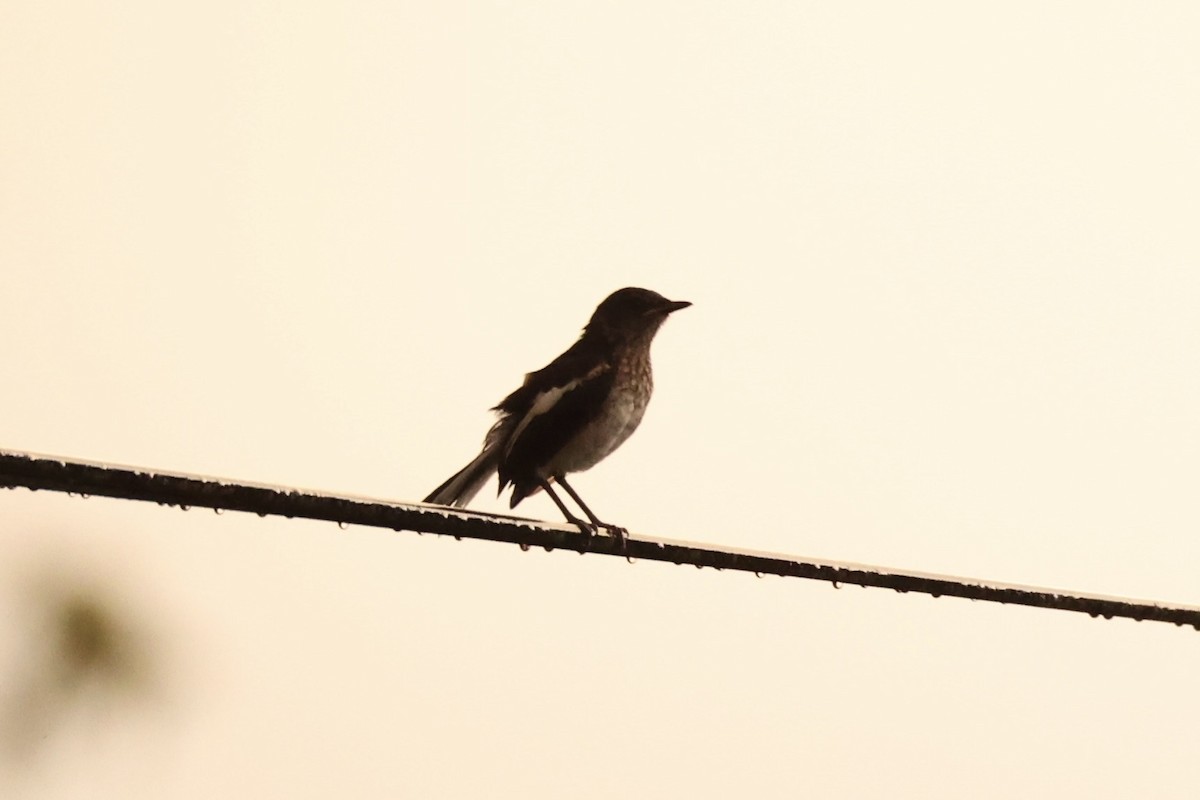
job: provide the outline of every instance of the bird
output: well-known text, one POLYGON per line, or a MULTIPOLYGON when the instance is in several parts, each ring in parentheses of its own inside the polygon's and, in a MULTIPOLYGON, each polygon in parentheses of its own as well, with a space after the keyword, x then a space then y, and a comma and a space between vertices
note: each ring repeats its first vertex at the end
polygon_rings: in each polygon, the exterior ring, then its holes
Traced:
POLYGON ((600 521, 566 480, 566 476, 595 466, 628 439, 641 422, 653 391, 650 345, 668 315, 692 305, 689 301, 672 301, 649 289, 629 287, 615 291, 599 304, 576 342, 543 369, 526 374, 522 384, 491 409, 499 415, 485 438, 480 454, 430 493, 423 502, 464 508, 494 474, 498 474, 498 495, 511 485, 510 509, 538 491, 545 491, 569 522, 588 535, 602 529, 624 541, 626 529, 600 521), (553 489, 554 484, 562 487, 588 519, 584 521, 572 512, 553 489))

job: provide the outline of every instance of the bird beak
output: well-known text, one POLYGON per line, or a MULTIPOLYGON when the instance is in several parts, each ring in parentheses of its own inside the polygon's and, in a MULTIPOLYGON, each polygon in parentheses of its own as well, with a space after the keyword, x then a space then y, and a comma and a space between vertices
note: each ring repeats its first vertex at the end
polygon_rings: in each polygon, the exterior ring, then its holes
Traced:
POLYGON ((692 303, 688 301, 668 301, 661 307, 661 312, 665 315, 688 307, 692 305, 692 303))

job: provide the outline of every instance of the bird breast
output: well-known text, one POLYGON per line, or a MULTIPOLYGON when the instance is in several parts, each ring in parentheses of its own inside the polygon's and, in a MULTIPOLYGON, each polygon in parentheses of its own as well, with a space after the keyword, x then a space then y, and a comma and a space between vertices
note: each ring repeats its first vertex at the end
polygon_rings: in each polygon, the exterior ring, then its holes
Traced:
POLYGON ((643 418, 652 390, 652 377, 648 358, 632 359, 618 359, 618 373, 615 377, 613 388, 598 414, 545 466, 545 476, 550 476, 587 470, 608 456, 634 432, 643 418))

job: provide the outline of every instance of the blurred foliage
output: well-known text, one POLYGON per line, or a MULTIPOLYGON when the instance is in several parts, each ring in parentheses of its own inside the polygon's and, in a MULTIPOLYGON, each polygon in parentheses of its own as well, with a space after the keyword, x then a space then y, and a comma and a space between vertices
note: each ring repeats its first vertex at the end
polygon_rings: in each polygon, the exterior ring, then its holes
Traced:
POLYGON ((0 678, 0 757, 16 762, 32 758, 50 738, 82 715, 95 711, 103 714, 152 695, 155 669, 148 636, 109 590, 82 587, 80 581, 58 574, 28 592, 11 615, 16 657, 0 678))

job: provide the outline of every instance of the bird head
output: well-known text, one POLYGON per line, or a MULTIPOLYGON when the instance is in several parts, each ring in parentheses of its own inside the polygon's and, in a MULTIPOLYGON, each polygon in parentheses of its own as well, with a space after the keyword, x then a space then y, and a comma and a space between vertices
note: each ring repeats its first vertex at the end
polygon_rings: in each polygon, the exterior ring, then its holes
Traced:
POLYGON ((585 329, 589 333, 597 333, 616 339, 627 339, 654 332, 671 313, 692 305, 687 301, 672 301, 653 291, 629 286, 612 293, 597 307, 585 329))

